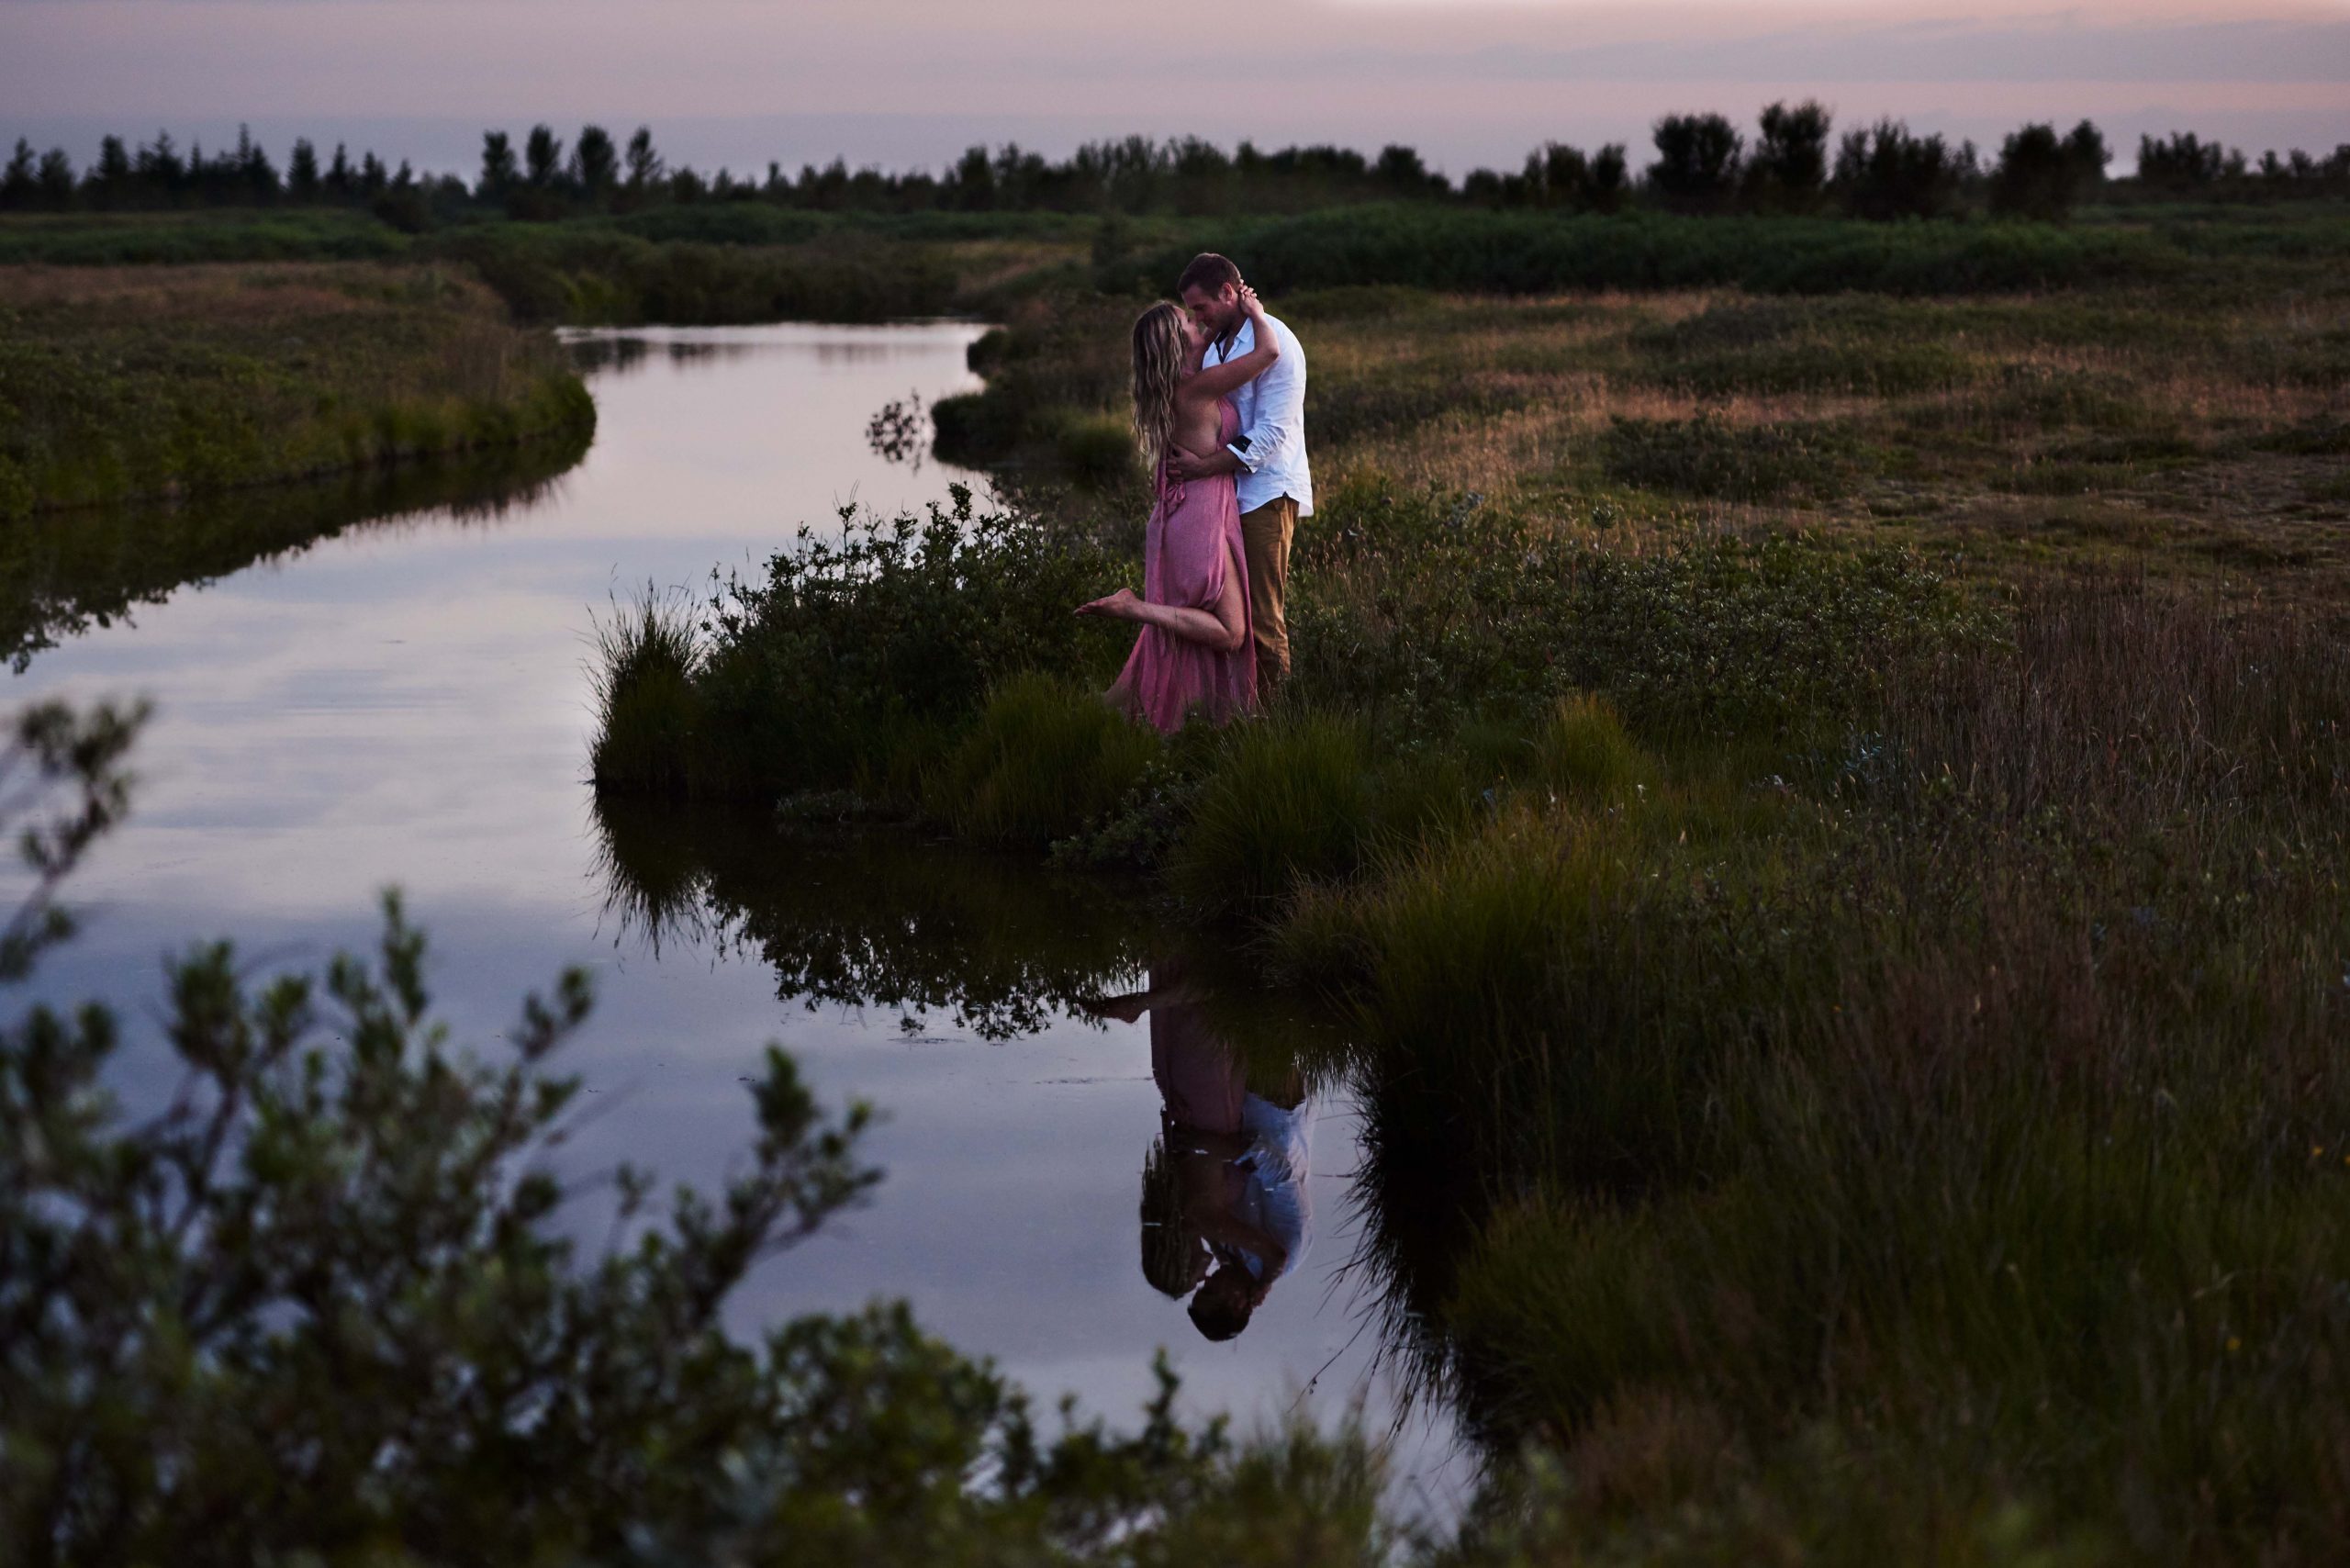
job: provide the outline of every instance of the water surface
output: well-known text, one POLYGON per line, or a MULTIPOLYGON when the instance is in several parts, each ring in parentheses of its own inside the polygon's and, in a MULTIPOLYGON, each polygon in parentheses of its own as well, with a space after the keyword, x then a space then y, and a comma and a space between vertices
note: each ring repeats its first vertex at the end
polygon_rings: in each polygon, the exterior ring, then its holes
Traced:
MULTIPOLYGON (((750 566, 845 504, 895 510, 976 476, 868 452, 866 423, 885 402, 963 389, 972 326, 794 327, 577 334, 599 412, 595 444, 575 469, 520 489, 509 506, 407 507, 398 526, 354 526, 252 566, 207 559, 218 580, 177 588, 142 581, 129 620, 102 593, 103 626, 49 587, 13 698, 148 694, 159 710, 137 757, 144 783, 132 823, 101 847, 72 891, 87 934, 47 963, 35 986, 44 997, 105 996, 132 1022, 125 1093, 159 1092, 160 958, 197 937, 227 935, 264 965, 310 964, 374 937, 377 890, 397 883, 433 940, 436 998, 464 1036, 492 1045, 525 991, 573 963, 596 970, 599 1007, 562 1065, 583 1075, 597 1114, 568 1156, 588 1171, 624 1158, 681 1181, 715 1182, 752 1130, 745 1085, 767 1040, 786 1044, 828 1102, 861 1094, 888 1113, 868 1150, 888 1174, 870 1204, 759 1273, 734 1304, 737 1328, 902 1295, 934 1333, 999 1361, 1044 1402, 1074 1392, 1086 1410, 1125 1420, 1147 1391, 1153 1349, 1169 1350, 1194 1409, 1229 1409, 1246 1425, 1301 1407, 1333 1417, 1357 1399, 1395 1444, 1405 1495, 1443 1505, 1466 1468, 1441 1413, 1405 1409, 1377 1328, 1375 1277, 1357 1259, 1358 1111, 1342 1089, 1322 1084, 1310 1111, 1310 1245, 1237 1338, 1211 1345, 1143 1274, 1142 1168, 1162 1128, 1147 1023, 1097 1019, 1073 1003, 1093 991, 1136 989, 1188 963, 1132 889, 936 846, 779 838, 764 812, 599 815, 583 778, 591 721, 586 658, 592 617, 646 585, 706 588, 712 566, 750 566)), ((1244 998, 1202 1015, 1259 1081, 1316 1025, 1244 998)), ((299 507, 294 491, 249 504, 299 507)))

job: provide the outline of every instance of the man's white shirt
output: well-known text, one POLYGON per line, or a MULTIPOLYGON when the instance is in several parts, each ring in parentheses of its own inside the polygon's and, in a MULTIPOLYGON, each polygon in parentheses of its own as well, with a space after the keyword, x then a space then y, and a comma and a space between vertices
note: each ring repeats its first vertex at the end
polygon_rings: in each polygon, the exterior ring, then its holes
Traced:
MULTIPOLYGON (((1247 513, 1287 495, 1295 500, 1301 516, 1313 514, 1314 501, 1304 436, 1305 354, 1294 333, 1277 319, 1265 318, 1278 337, 1281 353, 1269 369, 1232 394, 1242 438, 1231 447, 1245 466, 1236 476, 1238 509, 1247 513)), ((1254 321, 1245 320, 1227 350, 1210 343, 1203 363, 1210 367, 1244 355, 1255 348, 1254 321)))

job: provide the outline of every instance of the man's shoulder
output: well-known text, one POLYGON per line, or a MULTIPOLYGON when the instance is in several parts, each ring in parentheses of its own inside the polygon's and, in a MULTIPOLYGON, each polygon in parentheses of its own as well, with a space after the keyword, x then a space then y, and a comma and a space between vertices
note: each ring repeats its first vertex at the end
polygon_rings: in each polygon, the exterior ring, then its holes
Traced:
POLYGON ((1295 331, 1284 321, 1268 312, 1265 319, 1274 330, 1278 339, 1286 350, 1293 349, 1302 355, 1304 351, 1301 341, 1295 331))

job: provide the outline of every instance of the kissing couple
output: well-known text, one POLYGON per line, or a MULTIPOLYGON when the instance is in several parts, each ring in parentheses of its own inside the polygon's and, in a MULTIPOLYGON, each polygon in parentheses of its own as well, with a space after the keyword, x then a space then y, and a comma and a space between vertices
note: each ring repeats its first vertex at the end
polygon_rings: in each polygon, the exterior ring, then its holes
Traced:
POLYGON ((1288 564, 1296 521, 1315 510, 1303 427, 1306 369, 1304 353, 1290 328, 1270 315, 1229 259, 1205 252, 1186 265, 1176 289, 1181 303, 1160 302, 1141 312, 1132 330, 1134 424, 1153 476, 1153 503, 1147 530, 1143 595, 1124 589, 1080 607, 1076 613, 1139 622, 1136 646, 1105 699, 1164 733, 1174 733, 1195 711, 1214 724, 1259 709, 1290 671, 1284 606, 1288 564))

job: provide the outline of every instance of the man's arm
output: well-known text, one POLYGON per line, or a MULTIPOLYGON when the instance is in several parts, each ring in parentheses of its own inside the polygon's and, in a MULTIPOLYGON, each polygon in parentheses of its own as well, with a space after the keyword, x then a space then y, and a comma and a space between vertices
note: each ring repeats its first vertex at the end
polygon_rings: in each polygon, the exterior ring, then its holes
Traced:
POLYGON ((1179 448, 1169 454, 1168 464, 1169 472, 1175 478, 1184 481, 1241 472, 1246 466, 1241 456, 1229 447, 1221 447, 1203 456, 1179 448))

